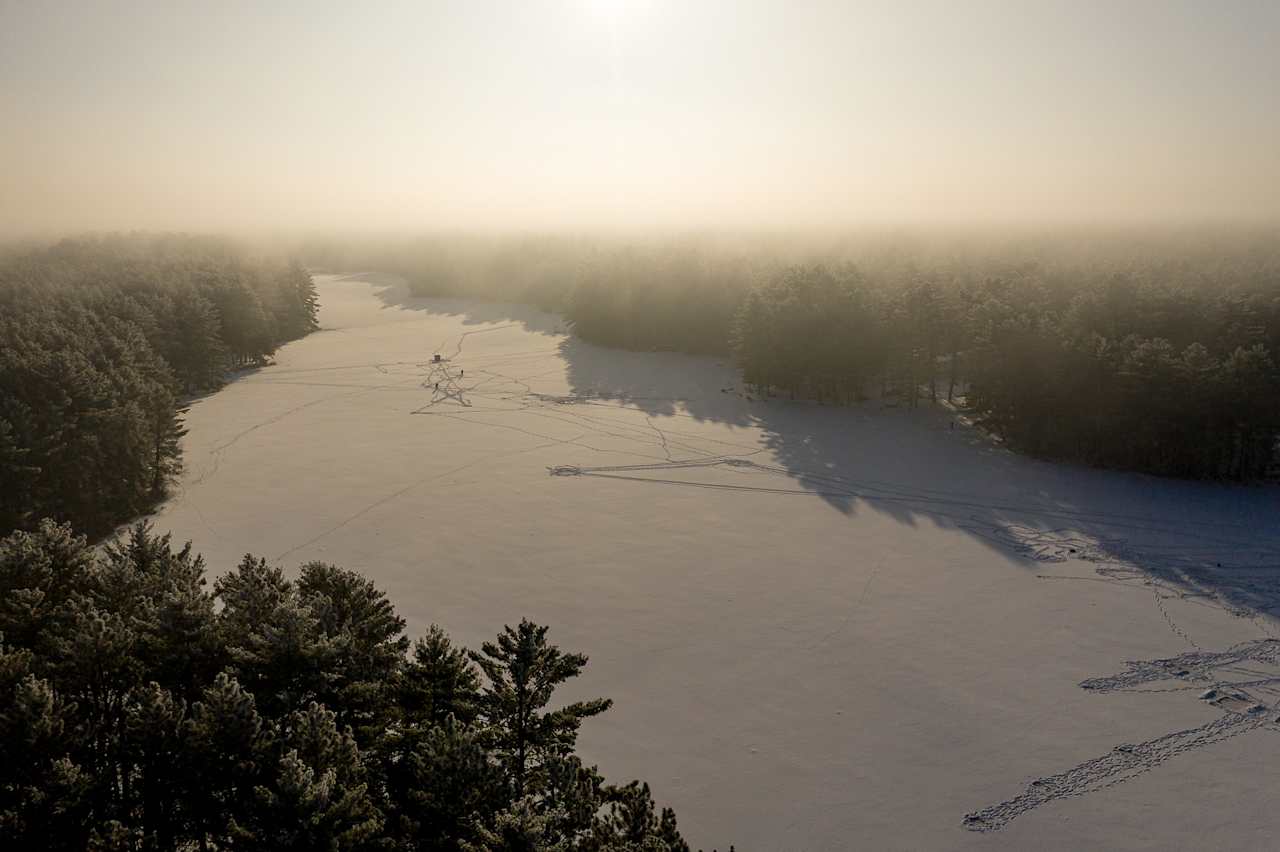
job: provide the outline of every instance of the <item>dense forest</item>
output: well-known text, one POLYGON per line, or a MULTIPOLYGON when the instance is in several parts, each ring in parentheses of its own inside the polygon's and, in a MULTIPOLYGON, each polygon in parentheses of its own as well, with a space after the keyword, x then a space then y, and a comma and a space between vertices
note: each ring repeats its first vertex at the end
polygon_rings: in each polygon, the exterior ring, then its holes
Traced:
POLYGON ((0 529, 29 528, 39 517, 54 517, 96 534, 138 514, 162 495, 167 480, 181 466, 182 400, 219 387, 231 369, 265 362, 279 344, 315 329, 317 304, 310 275, 298 264, 255 259, 224 241, 180 236, 124 236, 64 241, 47 248, 10 254, 0 261, 0 484, 0 529))
POLYGON ((1034 455, 1182 477, 1255 481, 1274 472, 1280 427, 1280 370, 1271 353, 1280 354, 1280 279, 1262 280, 1257 286, 1184 287, 1160 275, 1117 274, 1060 287, 1036 277, 941 281, 925 275, 889 289, 862 276, 856 268, 793 267, 746 297, 737 314, 732 341, 746 380, 766 392, 776 389, 816 399, 844 402, 865 397, 875 385, 882 397, 915 407, 921 399, 956 401, 956 393, 983 424, 1014 447, 1034 455))
POLYGON ((1180 477, 1249 481, 1280 473, 1280 240, 1273 231, 1200 230, 994 235, 881 234, 640 240, 534 237, 439 237, 399 243, 307 247, 318 262, 396 270, 422 295, 465 295, 530 303, 566 314, 582 339, 615 347, 733 354, 755 392, 846 404, 870 397, 911 407, 944 400, 960 407, 1009 446, 1037 456, 1180 477))
POLYGON ((580 724, 610 708, 608 699, 556 703, 556 688, 581 674, 588 658, 550 644, 547 628, 524 621, 472 652, 458 647, 437 627, 411 644, 390 601, 363 576, 326 563, 308 563, 293 582, 263 560, 248 555, 207 590, 203 559, 139 524, 98 550, 66 526, 44 520, 32 532, 13 532, 0 547, 0 847, 58 850, 559 850, 674 852, 687 849, 670 809, 657 809, 646 784, 611 785, 574 754, 580 724))
POLYGON ((730 328, 736 306, 751 283, 777 262, 777 255, 731 241, 711 243, 690 238, 637 240, 561 237, 489 237, 450 235, 402 241, 315 240, 298 247, 298 252, 314 267, 352 271, 373 269, 402 274, 415 294, 422 296, 459 296, 528 304, 568 316, 580 338, 599 344, 642 350, 661 349, 702 353, 727 353, 730 328))

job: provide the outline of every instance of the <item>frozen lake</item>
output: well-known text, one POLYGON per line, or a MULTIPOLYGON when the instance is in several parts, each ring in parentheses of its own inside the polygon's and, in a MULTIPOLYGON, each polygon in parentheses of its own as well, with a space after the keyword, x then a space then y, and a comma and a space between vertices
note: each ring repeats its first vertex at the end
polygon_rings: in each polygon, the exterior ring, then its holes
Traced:
POLYGON ((592 657, 569 697, 611 696, 615 709, 585 725, 580 751, 614 782, 645 778, 660 803, 672 805, 692 847, 749 850, 897 849, 1274 848, 1280 841, 1273 782, 1279 749, 1280 625, 1266 612, 1280 604, 1280 488, 1229 488, 1053 465, 1011 455, 940 411, 901 412, 872 404, 846 409, 746 399, 732 368, 711 358, 600 349, 567 336, 562 320, 526 307, 407 297, 392 277, 317 276, 323 330, 280 350, 276 362, 191 406, 183 480, 154 522, 202 551, 216 576, 249 551, 289 566, 320 559, 363 571, 387 591, 415 637, 434 621, 472 648, 523 616, 551 625, 552 641, 592 657))

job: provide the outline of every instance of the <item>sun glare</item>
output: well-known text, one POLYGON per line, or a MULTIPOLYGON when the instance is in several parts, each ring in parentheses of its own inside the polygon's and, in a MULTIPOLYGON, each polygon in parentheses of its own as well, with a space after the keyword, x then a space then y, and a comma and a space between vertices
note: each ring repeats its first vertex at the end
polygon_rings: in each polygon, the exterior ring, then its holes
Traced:
POLYGON ((594 17, 612 26, 616 26, 625 18, 635 11, 640 4, 640 0, 584 0, 587 9, 594 17))

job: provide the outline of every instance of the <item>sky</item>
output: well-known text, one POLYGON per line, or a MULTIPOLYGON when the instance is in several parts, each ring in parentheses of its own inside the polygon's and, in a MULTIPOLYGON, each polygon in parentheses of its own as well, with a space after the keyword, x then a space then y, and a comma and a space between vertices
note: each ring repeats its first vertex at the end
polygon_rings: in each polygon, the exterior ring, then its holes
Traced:
POLYGON ((755 2, 751 0, 466 0, 462 2, 79 2, 0 0, 0 233, 9 235, 105 229, 288 229, 796 227, 920 223, 1274 222, 1280 219, 1280 1, 948 0, 944 2, 755 2))

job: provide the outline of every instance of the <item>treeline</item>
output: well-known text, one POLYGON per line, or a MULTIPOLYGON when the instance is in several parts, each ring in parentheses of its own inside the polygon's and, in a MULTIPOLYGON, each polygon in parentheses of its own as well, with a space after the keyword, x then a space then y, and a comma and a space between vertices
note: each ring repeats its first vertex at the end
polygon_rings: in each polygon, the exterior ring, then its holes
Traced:
POLYGON ((1011 235, 889 232, 801 237, 765 234, 700 239, 440 238, 359 248, 357 264, 403 273, 417 293, 524 301, 566 314, 580 338, 624 348, 734 353, 747 381, 760 392, 846 404, 874 395, 908 406, 945 399, 964 406, 1012 447, 1039 456, 1182 477, 1249 481, 1276 474, 1280 410, 1280 240, 1274 230, 1185 229, 1160 231, 1088 231, 1011 235))
POLYGON ((632 240, 561 236, 492 237, 453 235, 403 241, 365 242, 334 240, 312 242, 299 248, 311 266, 349 271, 374 270, 402 274, 414 295, 464 297, 529 304, 567 316, 580 338, 604 345, 643 350, 659 349, 701 353, 726 353, 732 317, 746 286, 773 258, 734 241, 726 243, 689 239, 632 240))
POLYGON ((1247 276, 1233 285, 1221 277, 1214 286, 1189 287, 1159 274, 1116 273, 1101 279, 1056 283, 1033 274, 972 281, 918 275, 900 285, 869 281, 854 268, 793 267, 746 297, 735 321, 733 345, 746 380, 765 393, 776 391, 846 403, 874 393, 914 407, 922 398, 955 400, 959 390, 965 406, 1014 448, 1039 456, 1182 477, 1253 481, 1275 474, 1280 457, 1280 368, 1272 354, 1280 352, 1280 277, 1247 276))
POLYGON ((587 656, 562 651, 547 640, 547 628, 524 621, 472 652, 458 647, 437 627, 411 645, 390 601, 362 575, 320 562, 308 563, 295 581, 251 555, 207 589, 202 558, 141 525, 98 551, 64 525, 48 521, 0 541, 0 847, 63 850, 502 850, 680 852, 687 850, 670 809, 657 810, 646 784, 611 785, 574 754, 579 726, 611 705, 604 699, 558 704, 555 688, 581 674, 587 656))
POLYGON ((0 504, 0 530, 28 527, 39 517, 55 517, 97 534, 144 510, 162 493, 166 480, 180 467, 181 403, 186 395, 219 387, 230 369, 264 362, 282 342, 304 335, 316 327, 317 298, 309 274, 299 265, 252 259, 223 241, 181 236, 129 236, 67 241, 7 258, 0 266, 0 504))

